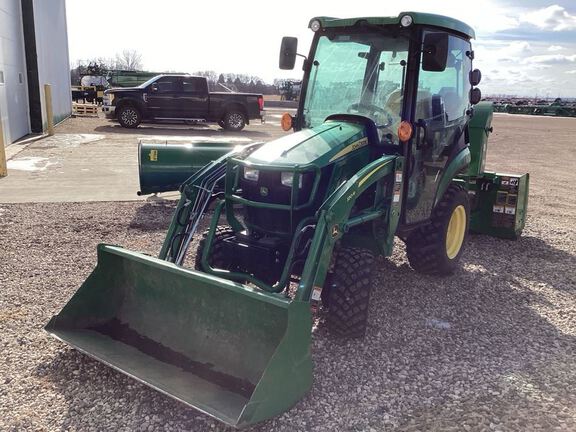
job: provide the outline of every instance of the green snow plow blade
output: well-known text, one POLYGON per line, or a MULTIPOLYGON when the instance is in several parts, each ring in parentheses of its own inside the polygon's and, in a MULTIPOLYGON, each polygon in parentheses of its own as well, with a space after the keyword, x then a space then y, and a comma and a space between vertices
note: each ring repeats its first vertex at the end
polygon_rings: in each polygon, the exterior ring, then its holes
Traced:
POLYGON ((278 415, 292 406, 309 390, 312 380, 312 365, 310 353, 311 319, 310 303, 284 299, 281 295, 263 293, 243 285, 213 276, 182 268, 168 262, 113 246, 99 245, 97 267, 59 314, 53 317, 46 327, 47 331, 59 339, 102 362, 160 391, 232 426, 241 427, 278 415))

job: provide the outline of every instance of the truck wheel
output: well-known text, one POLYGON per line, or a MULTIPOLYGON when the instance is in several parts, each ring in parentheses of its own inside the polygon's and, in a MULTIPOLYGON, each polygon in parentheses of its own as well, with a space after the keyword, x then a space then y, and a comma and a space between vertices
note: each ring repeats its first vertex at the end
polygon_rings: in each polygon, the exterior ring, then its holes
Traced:
POLYGON ((232 131, 240 131, 244 128, 246 123, 246 119, 244 114, 238 111, 231 111, 226 114, 223 119, 224 129, 232 131))
MULTIPOLYGON (((215 235, 212 244, 211 254, 209 258, 210 267, 225 270, 231 270, 232 266, 227 260, 222 247, 224 239, 234 236, 234 232, 230 226, 219 226, 216 228, 215 235)), ((195 259, 195 269, 202 271, 201 257, 206 244, 206 240, 209 230, 208 230, 203 233, 197 249, 195 259)))
POLYGON ((339 337, 350 338, 362 338, 366 332, 370 296, 373 280, 375 258, 373 253, 369 250, 361 248, 351 248, 345 247, 338 250, 333 272, 328 275, 322 294, 323 305, 328 308, 327 325, 329 330, 339 337))
POLYGON ((422 273, 440 275, 447 275, 452 273, 458 266, 468 231, 470 215, 470 206, 467 192, 458 185, 451 184, 446 191, 442 199, 434 210, 429 224, 413 232, 406 241, 408 259, 414 270, 422 273))
POLYGON ((136 107, 129 105, 120 108, 118 115, 118 120, 121 126, 128 128, 136 128, 141 122, 141 113, 136 107))

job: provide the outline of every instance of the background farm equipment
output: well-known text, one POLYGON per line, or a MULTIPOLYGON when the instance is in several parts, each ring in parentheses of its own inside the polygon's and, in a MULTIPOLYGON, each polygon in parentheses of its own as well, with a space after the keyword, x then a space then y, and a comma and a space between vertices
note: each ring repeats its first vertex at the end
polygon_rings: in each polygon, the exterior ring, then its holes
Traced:
POLYGON ((571 117, 576 117, 576 103, 563 102, 559 97, 553 103, 546 103, 546 101, 542 100, 537 103, 530 103, 527 101, 520 101, 515 103, 509 102, 499 102, 494 104, 494 111, 511 114, 537 115, 544 116, 571 117))
POLYGON ((286 79, 278 81, 277 86, 278 90, 281 96, 281 100, 290 101, 298 100, 302 85, 302 80, 286 79))

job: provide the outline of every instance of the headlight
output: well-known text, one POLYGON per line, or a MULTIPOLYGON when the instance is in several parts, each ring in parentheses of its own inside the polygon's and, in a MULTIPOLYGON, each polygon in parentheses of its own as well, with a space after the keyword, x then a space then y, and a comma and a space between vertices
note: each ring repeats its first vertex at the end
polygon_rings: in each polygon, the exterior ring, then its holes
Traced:
POLYGON ((103 97, 103 101, 104 105, 112 105, 112 103, 114 99, 114 94, 112 93, 108 93, 110 94, 105 94, 103 97))
MULTIPOLYGON (((294 173, 292 172, 282 172, 281 175, 281 182, 284 186, 288 186, 291 187, 293 183, 294 173)), ((303 178, 301 174, 299 177, 299 188, 302 188, 303 182, 303 178)))
POLYGON ((244 178, 251 181, 258 181, 259 175, 259 170, 258 170, 251 168, 245 168, 244 171, 244 178))

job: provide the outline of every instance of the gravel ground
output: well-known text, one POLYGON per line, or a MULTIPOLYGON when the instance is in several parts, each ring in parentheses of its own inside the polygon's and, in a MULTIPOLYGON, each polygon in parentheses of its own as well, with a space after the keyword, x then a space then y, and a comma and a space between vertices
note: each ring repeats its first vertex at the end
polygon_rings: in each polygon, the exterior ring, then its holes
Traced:
MULTIPOLYGON (((576 242, 574 185, 576 158, 573 152, 576 120, 497 117, 488 166, 501 171, 532 172, 530 214, 524 236, 516 242, 481 236, 469 237, 462 270, 446 279, 418 275, 409 268, 400 241, 392 258, 382 261, 374 289, 369 329, 364 341, 342 342, 333 339, 320 323, 313 336, 314 385, 310 393, 291 410, 276 419, 254 427, 252 431, 513 430, 576 430, 576 242)), ((131 203, 0 204, 0 350, 0 430, 157 431, 167 430, 218 431, 228 430, 219 423, 132 380, 50 338, 41 328, 62 307, 95 266, 95 246, 102 241, 157 255, 175 203, 171 202, 135 202, 131 203)))

